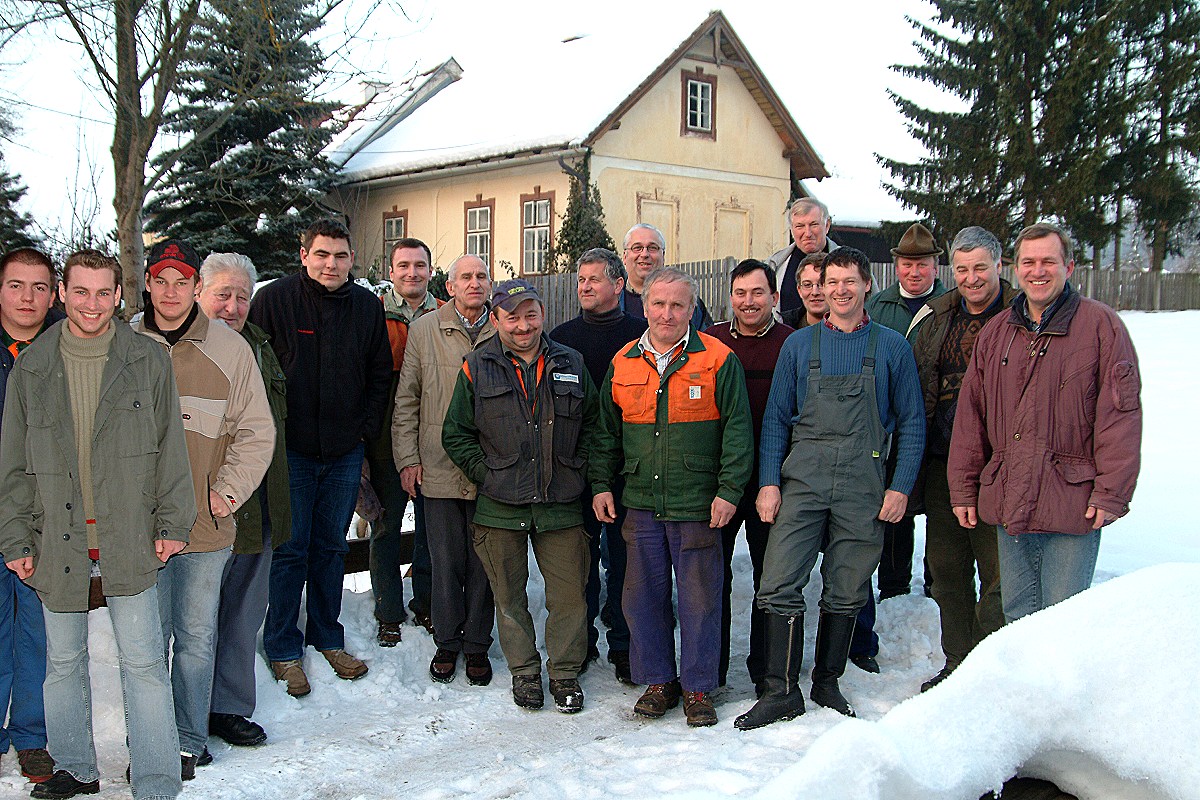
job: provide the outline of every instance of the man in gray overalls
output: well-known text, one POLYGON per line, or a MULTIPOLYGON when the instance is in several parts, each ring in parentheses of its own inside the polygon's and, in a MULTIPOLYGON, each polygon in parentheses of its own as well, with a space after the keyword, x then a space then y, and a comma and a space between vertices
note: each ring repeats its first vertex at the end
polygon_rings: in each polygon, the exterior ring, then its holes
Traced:
POLYGON ((857 612, 869 597, 871 576, 882 552, 883 524, 903 517, 924 447, 924 411, 913 352, 901 335, 870 321, 863 308, 873 284, 866 255, 855 249, 842 246, 824 260, 820 275, 830 309, 822 322, 791 335, 781 351, 766 410, 760 448, 760 488, 756 506, 763 521, 772 522, 757 602, 767 615, 765 693, 752 709, 734 722, 739 729, 752 729, 804 713, 804 701, 798 686, 803 645, 804 591, 828 527, 828 540, 822 565, 823 588, 810 700, 851 717, 855 713, 838 688, 838 678, 843 674, 857 612), (899 465, 889 487, 884 485, 889 436, 898 436, 899 465))

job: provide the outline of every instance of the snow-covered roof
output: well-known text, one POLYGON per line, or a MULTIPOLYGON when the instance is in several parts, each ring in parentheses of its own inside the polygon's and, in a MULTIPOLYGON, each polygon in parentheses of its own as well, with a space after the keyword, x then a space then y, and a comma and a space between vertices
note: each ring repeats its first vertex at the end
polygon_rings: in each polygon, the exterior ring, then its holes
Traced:
MULTIPOLYGON (((429 70, 422 82, 374 105, 378 109, 347 129, 329 148, 330 157, 342 166, 343 181, 350 183, 517 154, 564 150, 586 145, 601 125, 660 70, 678 58, 689 42, 718 24, 730 33, 727 21, 720 12, 714 12, 697 28, 686 27, 687 20, 677 21, 675 30, 656 29, 653 36, 631 36, 628 28, 614 24, 609 30, 558 39, 542 33, 520 42, 498 41, 496 49, 457 53, 440 66, 429 70), (412 110, 412 99, 424 90, 420 105, 412 110), (428 83, 442 83, 444 87, 430 93, 428 83)), ((794 122, 779 102, 780 121, 802 140, 794 122)), ((749 64, 756 79, 761 78, 755 65, 749 64)))

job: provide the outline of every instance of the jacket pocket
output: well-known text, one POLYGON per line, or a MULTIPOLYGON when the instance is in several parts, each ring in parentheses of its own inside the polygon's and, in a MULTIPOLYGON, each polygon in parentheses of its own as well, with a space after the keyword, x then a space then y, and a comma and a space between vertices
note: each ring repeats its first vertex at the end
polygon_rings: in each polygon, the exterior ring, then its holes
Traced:
POLYGON ((650 384, 650 373, 648 369, 632 370, 633 369, 614 374, 612 381, 612 391, 613 401, 621 411, 623 421, 632 424, 652 424, 656 417, 656 393, 657 385, 650 384))
POLYGON ((691 471, 708 475, 715 475, 719 470, 719 461, 711 457, 690 454, 683 457, 684 467, 691 471))
POLYGON ((581 385, 560 381, 554 381, 552 386, 554 413, 556 417, 571 418, 582 418, 582 412, 584 393, 581 385))
POLYGON ((636 474, 640 459, 636 458, 626 458, 622 467, 621 472, 622 475, 632 475, 636 474))

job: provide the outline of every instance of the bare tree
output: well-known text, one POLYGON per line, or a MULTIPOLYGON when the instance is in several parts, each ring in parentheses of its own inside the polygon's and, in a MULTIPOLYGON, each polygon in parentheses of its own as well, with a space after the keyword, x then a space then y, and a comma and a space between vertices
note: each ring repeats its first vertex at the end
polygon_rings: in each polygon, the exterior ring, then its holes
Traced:
MULTIPOLYGON (((158 161, 148 175, 147 162, 178 84, 180 65, 204 0, 0 0, 0 45, 15 36, 49 26, 60 35, 78 44, 113 114, 113 137, 110 149, 114 174, 114 206, 119 257, 125 274, 124 293, 130 313, 140 305, 144 263, 143 232, 143 205, 146 198, 189 147, 176 148, 170 157, 158 161)), ((219 129, 228 116, 255 96, 259 76, 230 76, 235 99, 190 138, 192 147, 203 142, 219 129)), ((323 20, 354 0, 323 0, 318 16, 323 20)), ((354 17, 364 20, 386 0, 366 0, 367 7, 358 8, 354 17)), ((362 29, 363 21, 344 21, 347 38, 362 29)), ((271 14, 269 3, 262 3, 263 14, 271 14)))

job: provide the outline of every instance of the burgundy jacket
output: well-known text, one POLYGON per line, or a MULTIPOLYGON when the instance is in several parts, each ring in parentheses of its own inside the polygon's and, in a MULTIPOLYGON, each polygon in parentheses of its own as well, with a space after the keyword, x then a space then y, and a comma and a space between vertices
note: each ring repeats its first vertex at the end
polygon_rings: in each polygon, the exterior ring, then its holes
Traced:
POLYGON ((1137 357, 1126 328, 1112 308, 1072 292, 1039 335, 1026 330, 1016 308, 997 315, 981 330, 961 389, 948 462, 950 497, 953 506, 976 506, 980 521, 1004 526, 1010 534, 1047 532, 1081 534, 1092 530, 1085 513, 1090 504, 1118 517, 1127 513, 1139 472, 1142 417, 1137 357))

